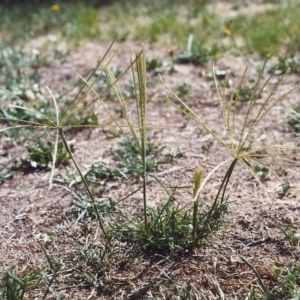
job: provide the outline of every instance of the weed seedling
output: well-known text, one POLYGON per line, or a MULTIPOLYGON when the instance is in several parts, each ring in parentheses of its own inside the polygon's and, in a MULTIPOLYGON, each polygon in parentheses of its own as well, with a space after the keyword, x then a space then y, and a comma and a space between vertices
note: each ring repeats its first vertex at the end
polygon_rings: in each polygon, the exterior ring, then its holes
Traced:
POLYGON ((252 167, 254 168, 253 169, 257 176, 261 181, 263 181, 267 180, 269 173, 269 169, 265 167, 261 167, 261 166, 256 165, 252 167))
MULTIPOLYGON (((132 140, 125 139, 119 143, 118 147, 111 149, 112 154, 116 160, 117 164, 117 169, 112 172, 119 176, 122 174, 126 176, 126 174, 138 180, 142 174, 142 160, 139 154, 140 149, 138 145, 132 140)), ((160 159, 163 155, 161 154, 165 147, 158 147, 153 144, 148 142, 147 144, 146 155, 147 160, 146 165, 146 169, 147 173, 150 173, 157 168, 159 164, 163 164, 169 161, 160 159)))
POLYGON ((213 142, 211 141, 207 143, 202 146, 201 148, 203 151, 204 152, 208 152, 211 148, 213 146, 213 142))
POLYGON ((0 174, 0 185, 4 183, 6 181, 12 178, 13 176, 12 174, 8 172, 9 173, 4 173, 0 174))
POLYGON ((300 238, 300 234, 293 228, 293 224, 290 224, 284 228, 283 226, 279 226, 279 228, 281 232, 290 244, 291 246, 296 247, 299 245, 300 238))
MULTIPOLYGON (((14 168, 22 169, 27 171, 31 170, 40 169, 46 169, 50 170, 52 168, 54 144, 49 141, 45 143, 40 139, 37 144, 33 146, 27 146, 28 159, 17 159, 14 164, 14 168)), ((60 141, 57 145, 56 167, 57 166, 66 162, 71 158, 63 143, 60 141)), ((73 154, 74 150, 73 145, 70 145, 70 148, 73 154)))
POLYGON ((292 111, 288 119, 288 124, 292 127, 294 131, 297 136, 300 135, 300 105, 297 106, 292 109, 292 111))
POLYGON ((288 57, 279 56, 278 58, 278 62, 274 64, 273 64, 266 70, 270 73, 276 72, 274 73, 277 75, 281 75, 288 72, 294 74, 299 74, 300 72, 300 61, 299 57, 295 56, 290 58, 288 57))

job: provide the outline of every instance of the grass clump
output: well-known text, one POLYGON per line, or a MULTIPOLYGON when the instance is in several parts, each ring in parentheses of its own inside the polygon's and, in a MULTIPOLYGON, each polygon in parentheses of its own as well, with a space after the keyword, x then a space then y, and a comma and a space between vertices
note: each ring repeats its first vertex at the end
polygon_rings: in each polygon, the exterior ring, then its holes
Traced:
MULTIPOLYGON (((161 150, 153 149, 147 140, 146 105, 147 94, 146 91, 146 62, 145 51, 143 50, 136 55, 136 69, 137 77, 133 72, 136 91, 136 101, 138 126, 134 125, 133 118, 130 114, 122 93, 112 72, 108 69, 106 72, 112 84, 121 106, 122 114, 126 120, 129 133, 126 133, 120 125, 115 121, 125 137, 124 151, 115 154, 118 158, 120 163, 127 168, 130 167, 127 171, 140 176, 142 182, 143 200, 143 218, 139 217, 131 219, 124 216, 126 222, 113 222, 112 229, 112 236, 117 237, 122 241, 128 241, 136 243, 142 248, 149 250, 150 249, 157 251, 164 250, 174 251, 180 249, 197 245, 220 227, 222 220, 227 208, 226 188, 230 174, 226 175, 212 206, 208 206, 200 201, 199 195, 194 195, 197 199, 195 206, 190 209, 183 207, 176 206, 172 196, 156 176, 150 173, 154 166, 153 159, 161 150), (151 176, 162 186, 169 196, 169 200, 163 205, 159 206, 155 209, 148 207, 147 190, 147 180, 151 176)), ((197 192, 201 184, 202 177, 199 175, 195 175, 195 188, 197 192)))
POLYGON ((138 248, 148 252, 174 252, 181 251, 192 248, 202 243, 206 239, 217 231, 223 223, 223 218, 227 211, 228 205, 227 199, 218 200, 217 197, 212 206, 210 206, 200 200, 198 206, 193 208, 178 205, 171 195, 169 200, 165 204, 160 204, 155 208, 147 207, 147 217, 148 233, 145 230, 144 220, 139 217, 129 219, 125 222, 120 224, 115 223, 111 226, 115 236, 123 242, 135 243, 138 248))

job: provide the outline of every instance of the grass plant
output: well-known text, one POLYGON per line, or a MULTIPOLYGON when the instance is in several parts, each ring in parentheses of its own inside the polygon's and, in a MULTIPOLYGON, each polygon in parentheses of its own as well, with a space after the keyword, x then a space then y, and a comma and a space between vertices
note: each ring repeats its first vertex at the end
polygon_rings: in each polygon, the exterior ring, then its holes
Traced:
MULTIPOLYGON (((210 206, 200 201, 191 208, 185 206, 181 206, 174 201, 172 192, 168 201, 159 205, 155 208, 150 207, 147 209, 148 213, 147 217, 148 233, 145 230, 144 220, 140 216, 129 219, 125 218, 126 221, 120 224, 116 223, 112 223, 112 231, 116 233, 118 238, 123 242, 134 242, 137 247, 148 253, 168 253, 181 252, 185 250, 190 249, 204 242, 210 236, 219 229, 223 223, 224 215, 226 214, 228 205, 227 198, 220 199, 217 197, 212 206, 210 206)), ((225 195, 218 194, 220 198, 225 195)))
MULTIPOLYGON (((169 103, 193 120, 213 136, 216 142, 224 147, 228 154, 232 157, 229 176, 230 177, 237 162, 241 162, 251 173, 258 180, 256 167, 252 168, 255 162, 262 166, 259 170, 266 174, 266 170, 271 173, 283 184, 282 180, 276 175, 276 171, 268 167, 271 162, 278 167, 283 167, 287 164, 294 163, 289 157, 288 153, 293 153, 299 150, 297 146, 292 144, 295 138, 290 138, 286 140, 274 141, 261 143, 261 140, 266 138, 267 133, 279 125, 275 124, 269 128, 265 128, 261 129, 260 125, 269 112, 288 95, 299 87, 299 85, 282 95, 276 97, 277 91, 284 78, 285 74, 280 78, 271 90, 260 107, 257 106, 257 101, 267 85, 273 77, 274 73, 269 76, 265 82, 261 83, 263 73, 266 65, 265 61, 259 76, 254 88, 244 117, 241 123, 237 122, 237 110, 239 98, 239 92, 231 96, 229 101, 227 100, 226 87, 226 82, 221 91, 216 76, 214 77, 217 90, 220 109, 222 116, 226 134, 226 138, 221 137, 218 132, 212 129, 181 99, 169 89, 174 98, 167 97, 169 103)), ((194 201, 197 201, 199 195, 208 178, 212 177, 212 172, 203 182, 197 193, 194 197, 194 201)), ((238 92, 242 89, 243 84, 247 69, 246 69, 239 85, 238 92)), ((281 119, 278 124, 286 123, 290 119, 281 119)), ((225 163, 225 161, 219 164, 213 172, 225 163)))
MULTIPOLYGON (((143 249, 159 251, 164 250, 176 250, 197 245, 214 232, 220 227, 224 215, 227 209, 227 199, 225 195, 226 188, 230 175, 226 175, 214 202, 211 207, 201 202, 199 197, 193 209, 178 206, 174 203, 172 195, 155 176, 151 174, 148 166, 149 158, 146 139, 147 134, 146 113, 146 59, 144 49, 136 55, 137 76, 137 80, 135 80, 136 92, 137 115, 138 125, 134 125, 133 121, 122 93, 112 72, 108 69, 107 74, 118 98, 122 112, 122 116, 125 118, 130 135, 124 131, 121 125, 114 119, 117 125, 123 133, 126 143, 131 147, 120 156, 120 161, 123 161, 132 152, 139 158, 140 162, 137 168, 142 179, 143 201, 143 218, 138 217, 131 219, 124 216, 126 222, 119 224, 115 222, 112 226, 112 234, 119 237, 123 241, 130 241, 139 244, 143 249), (153 209, 147 206, 147 177, 154 177, 167 193, 169 198, 165 204, 153 209)), ((195 190, 198 191, 201 180, 200 172, 195 174, 195 190)), ((130 164, 134 166, 134 157, 130 158, 130 164)))
POLYGON ((298 56, 297 55, 289 57, 290 56, 287 56, 279 55, 277 60, 276 63, 275 63, 268 67, 267 71, 271 73, 276 69, 276 70, 275 74, 279 75, 288 72, 294 74, 299 74, 300 72, 300 60, 298 56))

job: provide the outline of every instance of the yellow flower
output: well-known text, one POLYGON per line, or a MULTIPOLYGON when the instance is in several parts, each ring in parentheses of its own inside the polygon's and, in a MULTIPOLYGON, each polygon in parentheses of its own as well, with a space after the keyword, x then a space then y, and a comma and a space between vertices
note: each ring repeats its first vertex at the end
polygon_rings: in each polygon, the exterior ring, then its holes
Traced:
POLYGON ((51 6, 51 10, 55 12, 59 10, 60 8, 61 7, 57 4, 55 4, 51 6))
POLYGON ((226 36, 231 36, 231 32, 228 28, 224 27, 222 30, 223 34, 226 36))

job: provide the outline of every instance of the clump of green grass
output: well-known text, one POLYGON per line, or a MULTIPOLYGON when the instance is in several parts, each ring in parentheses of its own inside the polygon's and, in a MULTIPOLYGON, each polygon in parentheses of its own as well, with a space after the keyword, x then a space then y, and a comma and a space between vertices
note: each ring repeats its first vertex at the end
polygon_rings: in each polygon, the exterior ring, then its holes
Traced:
POLYGON ((38 241, 42 251, 47 261, 49 273, 47 273, 47 267, 41 267, 34 270, 28 270, 27 266, 21 271, 19 271, 16 265, 12 265, 4 270, 2 278, 2 282, 0 284, 0 300, 18 300, 27 299, 28 294, 34 291, 42 291, 42 299, 46 299, 47 296, 51 290, 53 284, 57 278, 60 270, 60 264, 58 263, 52 258, 50 256, 40 241, 38 241))
MULTIPOLYGON (((174 199, 175 189, 167 202, 159 205, 155 208, 147 208, 147 218, 148 232, 145 231, 144 219, 137 217, 130 219, 125 218, 126 222, 120 224, 115 222, 111 225, 114 236, 124 242, 135 243, 138 248, 148 252, 174 252, 181 251, 192 248, 202 243, 206 239, 217 231, 223 223, 223 218, 227 211, 228 203, 228 199, 224 197, 224 193, 219 193, 216 197, 214 203, 210 206, 199 199, 193 207, 180 206, 174 199)), ((196 190, 199 186, 199 183, 195 188, 196 190)))

